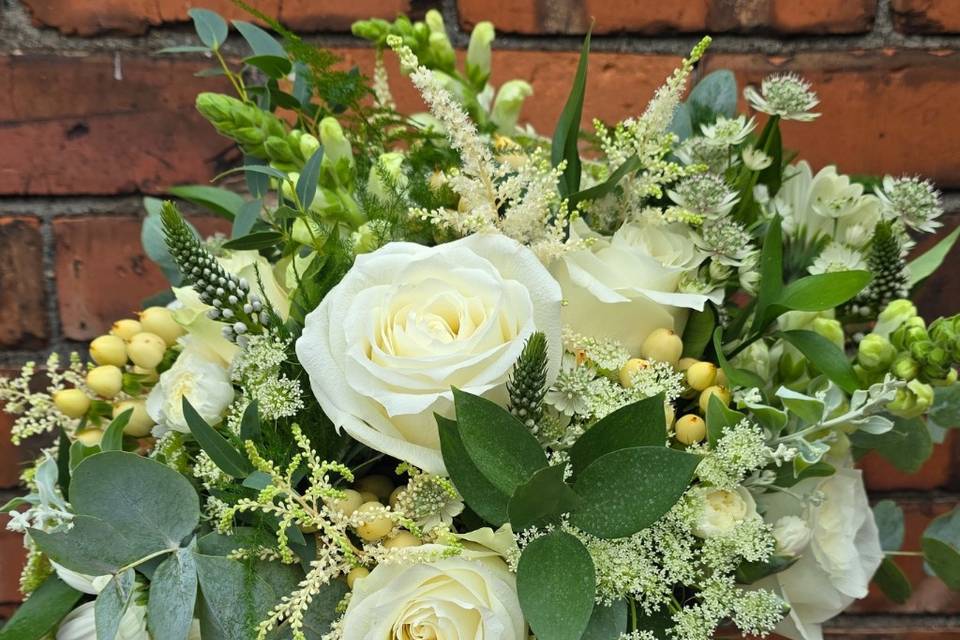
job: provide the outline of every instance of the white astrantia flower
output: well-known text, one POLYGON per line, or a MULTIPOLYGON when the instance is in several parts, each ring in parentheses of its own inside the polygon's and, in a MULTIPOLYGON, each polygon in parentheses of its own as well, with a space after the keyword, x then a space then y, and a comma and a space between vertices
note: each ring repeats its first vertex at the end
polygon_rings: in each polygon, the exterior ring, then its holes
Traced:
POLYGON ((684 275, 698 267, 706 256, 693 245, 690 228, 681 224, 654 225, 647 223, 628 222, 610 237, 594 233, 581 219, 571 224, 571 239, 586 242, 587 248, 567 253, 551 264, 551 270, 562 288, 565 304, 562 311, 564 324, 577 333, 597 339, 606 338, 618 341, 633 355, 638 355, 643 342, 652 330, 663 327, 682 333, 690 310, 702 310, 706 301, 714 299, 713 294, 680 293, 679 289, 684 275))
POLYGON ((820 274, 832 272, 856 270, 867 270, 867 265, 864 255, 859 251, 850 248, 836 242, 831 242, 821 252, 808 269, 809 274, 820 274))
POLYGON ((738 201, 739 197, 726 183, 722 177, 711 173, 704 173, 685 177, 671 189, 667 189, 667 194, 673 202, 691 212, 706 218, 714 218, 723 216, 729 213, 738 201))
POLYGON ((343 640, 372 640, 384 638, 426 639, 431 638, 496 638, 500 640, 526 640, 527 632, 516 589, 516 579, 502 560, 490 551, 473 554, 469 549, 462 556, 408 566, 380 564, 368 575, 355 583, 347 610, 341 624, 343 640))
POLYGON ((794 640, 823 640, 822 624, 840 613, 854 601, 867 595, 869 583, 884 557, 880 544, 878 531, 863 484, 862 471, 841 465, 833 476, 802 481, 792 489, 793 494, 816 497, 805 502, 798 501, 795 496, 781 492, 767 493, 759 499, 768 522, 776 522, 787 515, 805 519, 810 530, 808 546, 791 567, 761 582, 758 586, 778 589, 791 608, 789 616, 777 628, 778 633, 794 640))
POLYGON ((756 120, 752 117, 748 119, 745 115, 740 115, 732 119, 721 115, 713 123, 701 125, 701 131, 704 137, 713 144, 728 146, 733 146, 742 143, 756 126, 756 120))
POLYGON ((772 165, 773 158, 761 150, 754 147, 745 147, 741 154, 744 164, 748 168, 753 171, 761 171, 772 165))
POLYGON ((887 217, 900 220, 906 226, 924 232, 931 233, 943 224, 937 220, 943 213, 941 194, 930 181, 915 177, 899 177, 885 176, 881 187, 875 190, 883 205, 883 211, 887 217))
POLYGON ((360 255, 344 278, 307 317, 304 330, 296 345, 297 356, 308 374, 315 397, 336 426, 372 448, 433 473, 444 473, 435 414, 453 415, 452 386, 505 404, 505 382, 528 337, 537 330, 545 333, 549 347, 548 382, 553 382, 560 365, 562 346, 560 331, 561 288, 529 249, 500 234, 476 234, 454 242, 431 247, 401 242, 391 243, 371 253, 360 255))
POLYGON ((190 429, 183 414, 182 399, 186 397, 202 418, 209 423, 217 422, 234 398, 234 390, 226 364, 215 352, 188 336, 183 342, 184 348, 170 368, 161 374, 159 380, 147 397, 146 408, 149 415, 158 424, 154 429, 155 435, 161 435, 169 430, 189 433, 190 429))
MULTIPOLYGON (((96 640, 97 636, 94 607, 96 602, 90 601, 72 610, 61 622, 56 632, 55 640, 96 640)), ((119 626, 115 636, 116 640, 150 640, 146 624, 146 607, 134 599, 130 603, 120 620, 119 626)))
POLYGON ((810 111, 819 104, 819 100, 815 92, 810 89, 810 83, 793 73, 768 75, 762 82, 759 93, 753 86, 747 86, 742 93, 754 110, 771 115, 775 115, 785 120, 811 121, 821 115, 810 111))

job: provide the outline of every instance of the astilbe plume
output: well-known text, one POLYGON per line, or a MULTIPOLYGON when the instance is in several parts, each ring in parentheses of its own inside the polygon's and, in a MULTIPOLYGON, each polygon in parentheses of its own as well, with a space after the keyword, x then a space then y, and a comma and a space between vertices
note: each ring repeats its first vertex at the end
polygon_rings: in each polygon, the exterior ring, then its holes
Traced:
POLYGON ((508 410, 528 427, 534 427, 540 419, 542 412, 542 404, 546 389, 547 340, 542 332, 536 332, 529 337, 517 362, 507 386, 509 397, 508 410))

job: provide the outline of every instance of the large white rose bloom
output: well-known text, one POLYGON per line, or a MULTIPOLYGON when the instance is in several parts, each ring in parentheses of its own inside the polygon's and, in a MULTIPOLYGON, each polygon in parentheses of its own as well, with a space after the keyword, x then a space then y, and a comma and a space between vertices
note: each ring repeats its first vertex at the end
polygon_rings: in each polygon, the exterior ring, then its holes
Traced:
POLYGON ((761 498, 761 506, 766 509, 765 519, 774 524, 789 516, 803 516, 809 528, 809 542, 797 562, 788 569, 762 582, 759 586, 777 588, 791 607, 790 615, 778 626, 777 632, 795 640, 823 640, 822 624, 842 612, 855 600, 867 596, 869 583, 884 557, 880 544, 878 531, 865 491, 861 471, 850 468, 838 468, 834 476, 804 481, 794 487, 794 492, 808 495, 816 491, 823 493, 823 502, 806 513, 798 513, 800 506, 795 498, 782 492, 766 494, 761 498))
POLYGON ((469 551, 465 556, 445 559, 431 563, 406 566, 380 564, 366 577, 356 581, 343 622, 343 640, 381 640, 387 638, 433 639, 443 640, 495 638, 499 640, 527 640, 526 626, 519 604, 514 577, 500 558, 489 556, 471 559, 469 551))
MULTIPOLYGON (((95 602, 91 601, 81 605, 69 613, 60 624, 55 636, 56 640, 97 640, 94 608, 95 602)), ((115 640, 150 640, 146 625, 146 607, 135 602, 131 602, 121 619, 115 640)))
POLYGON ((711 296, 678 292, 682 276, 701 264, 705 257, 696 247, 689 229, 681 225, 657 225, 638 223, 626 223, 610 237, 595 234, 581 219, 571 224, 571 236, 575 239, 590 239, 590 247, 565 253, 551 265, 551 271, 560 284, 564 296, 563 323, 578 333, 596 338, 610 338, 618 341, 636 356, 644 340, 654 329, 667 328, 681 334, 691 309, 700 311, 711 296))
POLYGON ((186 397, 202 418, 209 423, 216 422, 234 399, 234 390, 226 364, 214 351, 187 337, 184 348, 171 368, 161 374, 158 382, 147 397, 146 408, 149 415, 157 424, 153 432, 158 435, 170 430, 186 433, 191 432, 183 414, 182 398, 186 397))
POLYGON ((402 242, 390 243, 372 253, 360 255, 347 275, 306 318, 305 328, 295 347, 299 359, 308 374, 315 397, 334 424, 365 445, 434 473, 444 472, 434 412, 453 416, 452 387, 505 402, 505 382, 528 337, 537 330, 545 334, 549 347, 549 380, 554 380, 561 354, 560 317, 561 293, 558 285, 529 249, 503 235, 480 234, 434 247, 402 242))

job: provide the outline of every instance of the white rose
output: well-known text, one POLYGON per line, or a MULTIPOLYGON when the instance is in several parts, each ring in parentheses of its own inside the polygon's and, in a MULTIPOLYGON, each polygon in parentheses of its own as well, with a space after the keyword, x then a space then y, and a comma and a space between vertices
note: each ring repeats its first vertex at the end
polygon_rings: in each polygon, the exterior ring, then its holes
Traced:
POLYGON ((407 566, 380 564, 366 577, 356 582, 343 621, 343 640, 380 640, 386 638, 400 638, 446 640, 494 638, 501 640, 527 640, 526 626, 517 597, 515 578, 499 558, 471 559, 457 556, 426 564, 407 566))
POLYGON ((566 253, 551 265, 551 270, 561 287, 564 296, 563 321, 576 332, 593 337, 615 339, 624 345, 632 354, 637 355, 644 340, 655 328, 666 328, 681 334, 691 309, 701 310, 711 296, 678 292, 682 276, 698 266, 704 258, 695 245, 689 230, 681 225, 658 226, 638 223, 626 223, 610 238, 591 231, 581 219, 571 225, 571 238, 588 240, 592 244, 587 248, 566 253))
POLYGON ((211 350, 192 340, 187 340, 185 347, 171 367, 161 374, 158 382, 151 391, 146 402, 147 412, 158 425, 155 430, 161 433, 170 429, 186 433, 191 432, 183 415, 182 398, 186 397, 201 417, 209 423, 216 422, 234 399, 234 389, 225 363, 211 350))
POLYGON ((306 318, 305 328, 296 345, 297 356, 308 374, 315 397, 335 425, 370 447, 434 473, 444 472, 434 413, 453 415, 452 386, 499 401, 505 400, 505 382, 528 337, 538 329, 546 335, 549 347, 549 380, 555 377, 561 354, 559 286, 529 249, 501 235, 482 234, 434 247, 397 242, 360 256, 345 277, 306 318))
POLYGON ((773 525, 773 535, 776 542, 776 552, 781 555, 794 556, 799 555, 807 546, 811 538, 812 533, 807 523, 803 518, 793 515, 787 515, 778 519, 773 525))
MULTIPOLYGON (((92 601, 83 604, 70 612, 61 622, 55 636, 56 640, 97 640, 94 607, 96 603, 92 601)), ((122 617, 115 640, 150 640, 146 625, 146 607, 132 600, 122 617)))
POLYGON ((705 489, 702 498, 702 510, 694 530, 695 535, 705 539, 729 534, 738 526, 749 519, 758 518, 756 503, 749 491, 741 486, 734 490, 710 488, 705 489))
MULTIPOLYGON (((860 470, 842 467, 831 477, 803 481, 794 487, 794 493, 809 494, 819 490, 824 500, 805 514, 811 532, 808 548, 790 568, 771 577, 758 586, 776 586, 791 607, 790 616, 783 621, 777 629, 779 633, 795 640, 822 640, 821 624, 843 611, 855 600, 867 596, 869 582, 885 557, 880 546, 879 535, 868 501, 860 470)), ((786 515, 796 515, 801 506, 794 497, 778 492, 764 495, 762 499, 768 521, 776 521, 786 515)))
POLYGON ((865 193, 862 185, 851 182, 848 176, 838 174, 835 166, 826 166, 814 176, 808 163, 802 161, 785 169, 783 185, 773 201, 773 209, 783 216, 783 229, 789 235, 799 235, 810 240, 820 235, 831 237, 840 242, 857 247, 863 246, 872 236, 872 230, 880 220, 881 201, 875 196, 865 193))

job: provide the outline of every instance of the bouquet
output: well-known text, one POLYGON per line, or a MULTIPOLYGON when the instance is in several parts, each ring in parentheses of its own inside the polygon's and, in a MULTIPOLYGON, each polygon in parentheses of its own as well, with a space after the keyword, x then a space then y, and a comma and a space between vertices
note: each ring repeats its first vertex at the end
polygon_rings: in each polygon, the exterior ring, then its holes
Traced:
POLYGON ((960 229, 917 256, 915 240, 939 227, 941 195, 921 177, 844 176, 833 165, 816 170, 782 145, 780 122, 817 118, 815 89, 796 75, 778 74, 742 91, 750 113, 737 114, 737 85, 730 71, 709 73, 688 92, 688 79, 710 44, 705 37, 636 116, 581 132, 589 36, 559 121, 550 138, 522 123, 522 105, 533 89, 522 80, 490 84, 492 24, 477 24, 461 65, 436 10, 424 20, 359 21, 353 32, 377 47, 372 77, 338 67, 335 55, 305 43, 264 14, 229 26, 215 12, 193 9, 199 45, 164 51, 207 54, 230 93, 201 93, 196 108, 244 157, 212 185, 176 186, 171 195, 229 220, 231 233, 202 238, 173 202, 146 198, 143 244, 172 287, 103 335, 63 364, 52 354, 41 374, 33 363, 0 387, 16 442, 47 435, 42 455, 22 475, 29 492, 4 507, 29 552, 21 583, 26 600, 0 633, 1 639, 309 639, 702 640, 721 632, 818 640, 822 624, 867 594, 871 579, 894 601, 905 601, 912 588, 894 559, 922 554, 929 572, 960 589, 960 513, 948 512, 929 524, 919 549, 903 549, 903 513, 892 500, 870 505, 856 460, 873 450, 904 471, 917 471, 947 429, 960 425, 960 316, 924 319, 909 299, 911 291, 941 265, 960 229), (385 60, 394 56, 428 108, 424 113, 400 114, 390 93, 385 60), (249 45, 249 57, 228 60, 220 49, 231 34, 249 45))

